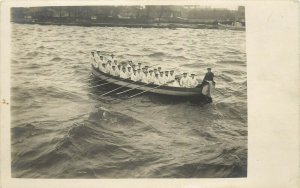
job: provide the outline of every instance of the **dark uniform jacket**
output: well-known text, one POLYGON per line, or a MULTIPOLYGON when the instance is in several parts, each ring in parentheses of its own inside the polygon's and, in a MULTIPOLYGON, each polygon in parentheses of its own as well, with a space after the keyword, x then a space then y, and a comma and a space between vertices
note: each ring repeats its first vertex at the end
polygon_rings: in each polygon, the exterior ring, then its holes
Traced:
POLYGON ((210 81, 214 81, 213 78, 214 78, 214 74, 211 72, 207 72, 209 73, 206 73, 204 78, 203 81, 206 80, 210 81))
POLYGON ((208 81, 212 81, 215 86, 215 83, 213 79, 214 78, 214 74, 211 72, 207 72, 205 75, 205 76, 202 82, 202 85, 208 84, 207 80, 208 81))

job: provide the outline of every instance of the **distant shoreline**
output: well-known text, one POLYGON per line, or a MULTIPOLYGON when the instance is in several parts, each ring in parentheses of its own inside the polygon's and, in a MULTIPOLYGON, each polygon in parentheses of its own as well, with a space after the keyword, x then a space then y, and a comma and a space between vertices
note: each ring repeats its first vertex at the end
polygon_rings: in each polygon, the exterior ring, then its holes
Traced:
POLYGON ((48 22, 34 21, 27 21, 21 20, 23 21, 18 21, 14 20, 16 21, 12 21, 13 23, 24 24, 28 24, 49 25, 59 25, 74 26, 95 27, 93 26, 100 27, 117 27, 138 28, 163 28, 174 29, 179 28, 200 29, 211 29, 230 30, 234 30, 245 31, 245 27, 240 27, 228 26, 212 24, 206 24, 186 23, 150 23, 146 24, 136 23, 138 24, 132 23, 103 23, 83 22, 54 22, 46 21, 48 22))

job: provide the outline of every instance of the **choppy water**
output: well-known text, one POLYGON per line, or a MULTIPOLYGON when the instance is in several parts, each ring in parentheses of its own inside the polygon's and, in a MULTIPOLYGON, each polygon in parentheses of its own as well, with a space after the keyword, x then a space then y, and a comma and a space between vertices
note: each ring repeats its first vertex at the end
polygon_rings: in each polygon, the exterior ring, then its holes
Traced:
POLYGON ((178 29, 174 30, 166 29, 113 28, 89 27, 25 25, 12 24, 12 89, 12 141, 12 176, 31 178, 168 178, 243 177, 247 175, 247 97, 245 35, 244 31, 178 29), (207 66, 211 66, 215 74, 216 90, 212 104, 202 105, 194 104, 188 101, 176 101, 151 95, 144 95, 128 100, 124 97, 109 96, 99 97, 112 87, 88 88, 98 81, 86 81, 90 74, 89 52, 94 49, 100 49, 108 53, 114 52, 119 59, 133 59, 153 65, 159 63, 163 68, 171 67, 177 70, 193 72, 203 77, 207 66))

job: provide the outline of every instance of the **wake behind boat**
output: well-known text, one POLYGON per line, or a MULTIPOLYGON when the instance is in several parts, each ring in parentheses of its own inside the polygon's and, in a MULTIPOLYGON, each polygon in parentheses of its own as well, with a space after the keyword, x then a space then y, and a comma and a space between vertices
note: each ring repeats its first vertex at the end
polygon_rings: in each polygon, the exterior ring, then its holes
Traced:
MULTIPOLYGON (((106 57, 99 55, 99 58, 97 60, 97 54, 92 54, 91 62, 92 70, 92 74, 99 79, 106 82, 101 84, 95 86, 95 87, 110 84, 116 85, 116 88, 102 95, 106 95, 111 93, 122 94, 130 91, 137 90, 140 92, 129 97, 130 98, 143 94, 147 92, 151 93, 171 96, 182 97, 197 97, 202 98, 207 100, 205 101, 212 101, 210 94, 212 89, 213 89, 213 85, 208 83, 203 85, 204 84, 198 84, 198 80, 191 89, 188 78, 186 77, 187 82, 186 87, 181 87, 184 83, 185 76, 179 75, 174 76, 174 79, 169 79, 165 82, 160 83, 155 81, 155 77, 153 76, 154 80, 148 82, 143 79, 137 80, 133 80, 128 77, 123 77, 121 72, 121 76, 111 73, 111 72, 119 70, 116 67, 118 67, 120 72, 122 71, 120 67, 124 67, 128 66, 133 68, 132 74, 136 74, 135 66, 133 63, 123 62, 118 66, 116 61, 110 60, 106 57), (114 70, 110 69, 110 72, 102 69, 109 66, 114 68, 114 70), (177 82, 177 87, 174 86, 173 82, 177 82), (107 65, 107 66, 101 67, 101 65, 107 65)), ((145 74, 145 70, 144 69, 141 74, 145 74)), ((148 74, 148 69, 146 71, 148 74)), ((153 70, 149 70, 150 72, 153 70)), ((159 79, 159 77, 156 78, 159 79)))

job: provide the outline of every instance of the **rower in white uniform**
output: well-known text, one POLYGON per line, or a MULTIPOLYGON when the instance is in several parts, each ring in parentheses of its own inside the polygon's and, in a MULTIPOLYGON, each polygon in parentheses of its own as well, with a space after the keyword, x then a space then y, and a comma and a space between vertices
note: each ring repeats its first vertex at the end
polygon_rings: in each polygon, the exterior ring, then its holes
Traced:
POLYGON ((111 54, 111 57, 110 59, 113 63, 115 59, 114 57, 114 54, 111 54))
POLYGON ((95 59, 95 53, 93 50, 91 53, 90 60, 91 64, 96 68, 98 68, 97 64, 98 66, 98 64, 95 59))
POLYGON ((195 78, 195 74, 191 74, 191 76, 188 80, 188 87, 190 88, 194 88, 199 84, 197 79, 195 78))
POLYGON ((159 79, 159 85, 161 85, 165 84, 164 73, 162 72, 160 72, 159 79))
MULTIPOLYGON (((128 66, 129 65, 133 68, 133 65, 135 65, 130 59, 128 62, 128 66)), ((132 69, 132 70, 133 70, 134 69, 132 69)))
POLYGON ((135 70, 133 70, 133 74, 131 74, 131 80, 135 82, 138 81, 137 71, 135 70))
POLYGON ((145 75, 145 68, 143 66, 141 73, 141 79, 142 77, 142 80, 145 75))
POLYGON ((162 69, 161 67, 158 67, 157 71, 158 69, 158 73, 159 73, 163 70, 162 69))
POLYGON ((108 65, 104 63, 102 65, 102 72, 105 73, 109 73, 106 66, 108 65))
POLYGON ((137 81, 141 81, 142 80, 142 76, 143 72, 142 74, 141 69, 137 69, 137 74, 136 72, 137 77, 137 81))
POLYGON ((100 51, 96 51, 98 52, 94 53, 94 58, 97 64, 96 68, 98 68, 100 63, 102 63, 100 60, 100 51))
POLYGON ((159 85, 160 85, 159 78, 159 74, 157 74, 159 73, 155 74, 154 84, 159 85))
POLYGON ((170 81, 173 80, 175 80, 174 70, 171 70, 169 75, 170 81))
POLYGON ((141 63, 139 61, 137 69, 141 69, 141 63))
POLYGON ((180 82, 180 78, 178 76, 177 79, 176 77, 174 81, 170 83, 170 86, 175 87, 180 87, 179 80, 180 82))
POLYGON ((168 83, 170 80, 169 75, 169 71, 165 71, 164 80, 165 78, 165 83, 168 83))
POLYGON ((187 88, 188 86, 188 82, 187 73, 183 73, 183 76, 180 80, 180 86, 183 87, 187 88))
POLYGON ((101 63, 104 63, 104 59, 102 55, 98 56, 100 57, 100 62, 98 64, 99 66, 103 64, 101 63))
POLYGON ((121 65, 119 64, 116 69, 116 76, 120 77, 120 73, 122 70, 121 69, 121 65))
POLYGON ((150 67, 146 65, 145 67, 145 71, 147 71, 148 73, 148 68, 150 67))
POLYGON ((143 82, 147 84, 150 83, 149 76, 148 75, 148 71, 145 71, 144 75, 142 79, 142 83, 143 82))
POLYGON ((153 72, 154 74, 155 77, 157 73, 158 74, 157 68, 154 68, 153 72))
POLYGON ((104 61, 103 63, 99 64, 98 69, 99 71, 104 72, 103 69, 104 71, 103 64, 105 64, 104 61))
POLYGON ((127 78, 128 74, 126 72, 126 67, 124 66, 123 65, 122 70, 120 73, 120 78, 127 79, 128 77, 127 78))
POLYGON ((127 69, 127 77, 130 78, 132 73, 131 66, 128 66, 127 69))
POLYGON ((153 70, 150 70, 149 72, 149 76, 148 74, 150 82, 154 82, 155 79, 155 75, 153 74, 153 70))
POLYGON ((113 65, 118 66, 118 63, 116 59, 113 61, 113 65))
POLYGON ((132 69, 132 70, 136 70, 136 65, 132 63, 131 65, 132 69))
POLYGON ((106 65, 106 69, 108 73, 111 73, 112 69, 112 65, 111 60, 108 60, 107 64, 106 65))
POLYGON ((117 73, 116 66, 114 65, 112 66, 111 75, 113 76, 117 76, 118 74, 117 73))

